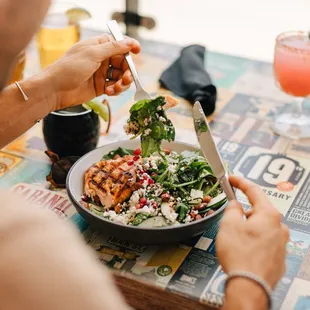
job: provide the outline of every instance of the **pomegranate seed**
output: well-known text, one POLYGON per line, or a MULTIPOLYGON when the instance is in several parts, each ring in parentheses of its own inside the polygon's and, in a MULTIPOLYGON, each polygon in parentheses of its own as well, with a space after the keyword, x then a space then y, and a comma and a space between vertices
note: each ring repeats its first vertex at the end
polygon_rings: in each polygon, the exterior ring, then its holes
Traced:
POLYGON ((212 214, 216 211, 213 210, 209 210, 206 215, 207 215, 207 216, 212 214))
POLYGON ((194 206, 194 210, 199 210, 204 209, 207 205, 207 203, 202 203, 202 204, 194 206))
POLYGON ((203 217, 199 214, 197 214, 195 218, 197 220, 203 219, 201 218, 203 217))
POLYGON ((139 200, 140 204, 144 206, 147 202, 147 199, 145 197, 141 197, 139 200))
POLYGON ((154 180, 152 179, 148 179, 148 185, 150 185, 154 184, 154 180))
POLYGON ((161 199, 166 202, 170 200, 171 196, 171 195, 167 193, 163 193, 161 196, 161 199))
POLYGON ((137 155, 133 157, 134 162, 135 161, 138 161, 140 158, 141 157, 137 155))
POLYGON ((193 212, 191 212, 190 215, 193 219, 194 218, 196 217, 196 214, 193 212))
POLYGON ((140 148, 136 148, 138 149, 134 150, 133 155, 141 155, 142 152, 140 148))
POLYGON ((138 203, 138 204, 135 205, 136 209, 138 209, 142 208, 142 205, 138 203))
POLYGON ((134 163, 134 161, 129 161, 127 162, 128 166, 132 166, 134 163))
POLYGON ((209 196, 206 196, 204 198, 203 196, 203 201, 204 203, 208 203, 213 199, 209 196))
POLYGON ((89 199, 85 194, 84 196, 83 194, 82 199, 84 202, 88 202, 89 200, 89 199))
POLYGON ((148 178, 148 177, 145 173, 143 176, 144 181, 145 180, 149 179, 148 178))
POLYGON ((155 200, 152 205, 154 206, 152 207, 156 209, 157 207, 158 209, 158 204, 155 200))
POLYGON ((154 171, 153 173, 152 171, 151 176, 156 176, 157 175, 154 171))

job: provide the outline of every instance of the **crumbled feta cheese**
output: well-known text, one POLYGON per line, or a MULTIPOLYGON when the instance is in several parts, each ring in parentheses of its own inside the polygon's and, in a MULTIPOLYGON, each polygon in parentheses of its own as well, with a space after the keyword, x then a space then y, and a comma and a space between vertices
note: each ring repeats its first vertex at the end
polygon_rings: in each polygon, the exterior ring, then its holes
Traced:
POLYGON ((126 224, 128 223, 128 220, 126 216, 125 218, 122 214, 118 214, 113 210, 109 210, 111 211, 105 211, 104 213, 104 217, 109 217, 111 221, 113 221, 117 223, 126 224))
POLYGON ((138 172, 143 171, 143 169, 142 165, 138 164, 136 164, 136 165, 138 172))
POLYGON ((191 189, 190 195, 192 199, 203 198, 203 191, 194 189, 191 189))
POLYGON ((187 223, 191 222, 192 219, 190 215, 187 215, 185 218, 184 222, 187 223))
POLYGON ((159 122, 160 121, 164 123, 166 122, 166 119, 164 117, 160 116, 159 118, 159 122))
POLYGON ((130 201, 130 206, 134 206, 139 202, 139 198, 140 198, 138 193, 139 192, 135 191, 130 198, 129 203, 130 201))
POLYGON ((144 131, 144 135, 146 136, 151 135, 149 134, 153 131, 149 128, 144 131))
POLYGON ((158 153, 157 151, 156 153, 151 156, 150 155, 150 160, 161 161, 162 161, 162 158, 158 153))
POLYGON ((129 201, 129 205, 132 207, 136 207, 134 206, 139 203, 139 201, 140 197, 144 197, 145 195, 145 189, 141 188, 142 189, 139 189, 133 192, 131 196, 129 201))
POLYGON ((158 111, 162 110, 162 106, 158 106, 157 109, 158 111))
POLYGON ((139 209, 136 210, 136 213, 144 213, 151 214, 151 208, 150 208, 147 206, 143 206, 143 208, 139 209))
POLYGON ((154 159, 153 161, 152 159, 151 164, 152 168, 154 169, 158 169, 157 165, 154 159))
POLYGON ((168 167, 168 171, 172 173, 175 173, 177 169, 177 165, 169 164, 168 167))
POLYGON ((144 125, 147 126, 151 121, 151 116, 147 117, 144 119, 144 125))
POLYGON ((154 195, 157 196, 161 195, 163 191, 163 189, 162 185, 157 183, 157 184, 155 183, 152 188, 153 188, 154 192, 154 195))
POLYGON ((137 215, 139 213, 144 213, 152 215, 156 215, 157 211, 157 209, 156 211, 153 207, 149 206, 151 207, 147 206, 142 207, 144 208, 138 209, 136 211, 137 215))

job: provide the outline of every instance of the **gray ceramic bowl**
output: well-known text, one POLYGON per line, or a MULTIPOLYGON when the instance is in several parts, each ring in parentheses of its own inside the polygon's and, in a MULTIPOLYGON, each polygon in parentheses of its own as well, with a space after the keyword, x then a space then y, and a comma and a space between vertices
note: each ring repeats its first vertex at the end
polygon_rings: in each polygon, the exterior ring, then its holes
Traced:
MULTIPOLYGON (((127 141, 129 140, 114 143, 98 148, 88 153, 78 160, 71 169, 67 178, 67 191, 72 202, 79 213, 92 227, 108 236, 114 236, 118 238, 141 244, 156 244, 173 243, 187 240, 204 232, 209 227, 220 219, 226 206, 226 204, 211 215, 200 220, 191 223, 168 227, 156 228, 141 228, 133 226, 129 226, 118 224, 103 218, 91 212, 80 204, 81 197, 83 194, 84 172, 94 163, 100 161, 103 155, 119 147, 130 149, 135 149, 141 146, 139 140, 127 141)), ((164 143, 163 146, 179 153, 185 150, 194 151, 198 149, 191 145, 179 142, 164 143)))

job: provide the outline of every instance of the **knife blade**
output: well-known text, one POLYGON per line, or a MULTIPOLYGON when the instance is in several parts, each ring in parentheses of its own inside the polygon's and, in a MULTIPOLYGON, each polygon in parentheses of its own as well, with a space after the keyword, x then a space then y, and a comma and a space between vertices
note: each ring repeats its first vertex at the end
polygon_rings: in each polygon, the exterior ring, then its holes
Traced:
POLYGON ((200 146, 202 152, 205 157, 218 181, 222 187, 229 201, 236 199, 235 192, 228 179, 228 174, 226 170, 213 138, 209 125, 205 117, 203 110, 199 101, 196 101, 193 108, 194 125, 196 133, 200 146))

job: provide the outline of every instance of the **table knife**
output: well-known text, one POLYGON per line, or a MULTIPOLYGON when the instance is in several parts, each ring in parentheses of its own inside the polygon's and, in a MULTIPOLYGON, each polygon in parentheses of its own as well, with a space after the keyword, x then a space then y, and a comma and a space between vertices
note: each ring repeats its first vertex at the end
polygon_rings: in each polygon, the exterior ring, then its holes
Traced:
POLYGON ((205 117, 203 110, 199 101, 194 103, 193 111, 194 125, 201 150, 203 154, 210 166, 213 172, 226 195, 228 200, 232 200, 237 199, 233 188, 229 181, 228 177, 228 173, 226 170, 213 138, 209 125, 205 117))

